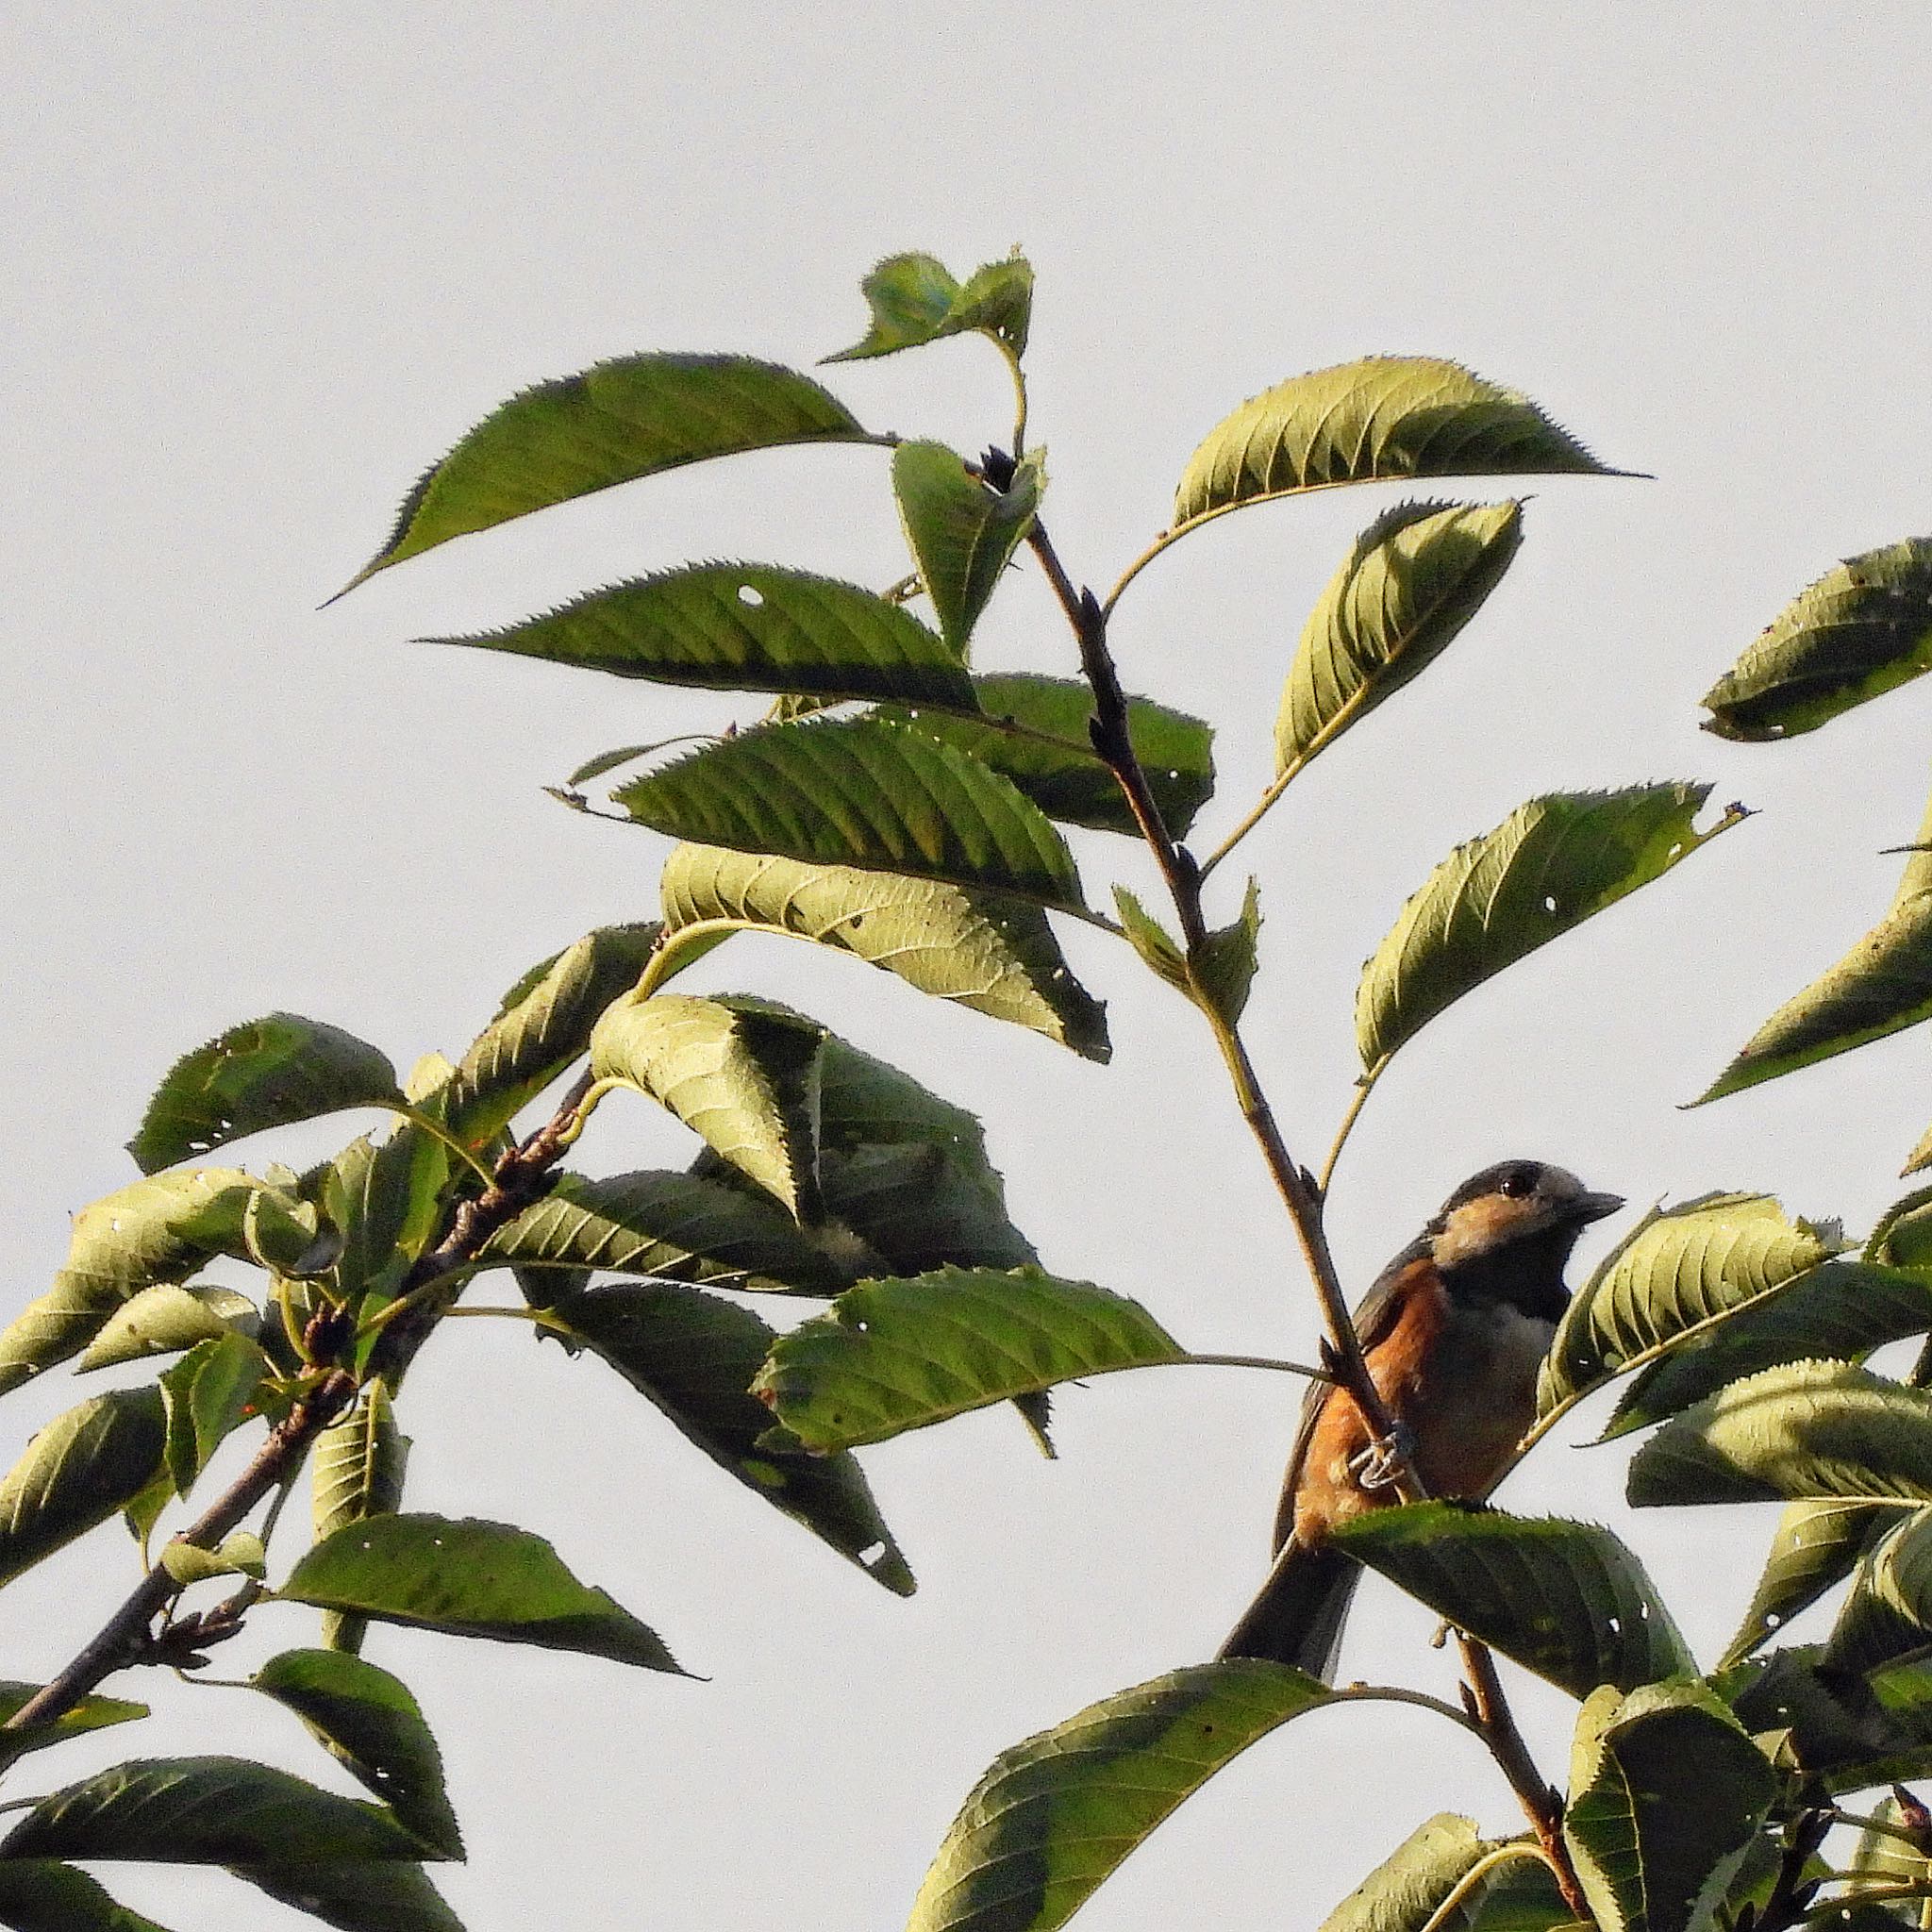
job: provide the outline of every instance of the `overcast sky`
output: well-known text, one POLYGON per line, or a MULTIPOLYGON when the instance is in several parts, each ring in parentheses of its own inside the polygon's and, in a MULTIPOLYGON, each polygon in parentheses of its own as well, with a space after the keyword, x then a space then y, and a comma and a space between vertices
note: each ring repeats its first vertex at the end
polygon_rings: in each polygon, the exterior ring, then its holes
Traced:
MULTIPOLYGON (((1504 1155, 1555 1158, 1639 1203, 1738 1186, 1868 1227, 1932 1110, 1922 1033, 1698 1112, 1681 1112, 1769 1008, 1837 957, 1882 908, 1924 801, 1930 688, 1916 687, 1789 746, 1729 746, 1698 733, 1696 697, 1790 597, 1840 557, 1929 529, 1924 15, 1917 7, 1146 7, 101 6, 25 0, 0 25, 7 461, 0 467, 10 1146, 1 1173, 8 1306, 41 1292, 64 1253, 68 1213, 134 1174, 121 1145, 170 1059, 228 1024, 283 1007, 352 1027, 399 1060, 464 1044, 520 971, 594 923, 651 915, 661 841, 567 814, 540 792, 594 751, 755 709, 408 641, 508 622, 598 583, 701 556, 753 557, 883 585, 906 567, 878 451, 797 450, 657 478, 448 546, 317 610, 378 544, 409 481, 512 390, 631 350, 730 348, 805 365, 863 332, 858 279, 881 254, 923 247, 963 271, 1021 242, 1041 276, 1029 365, 1056 538, 1072 572, 1104 586, 1160 526, 1187 454, 1223 413, 1272 380, 1374 351, 1447 355, 1531 394, 1608 462, 1657 480, 1538 480, 1516 568, 1445 660, 1322 760, 1250 845, 1268 920, 1252 1041, 1297 1153, 1318 1154, 1349 1091, 1355 971, 1438 858, 1543 789, 1701 776, 1762 815, 1432 1025, 1374 1095, 1335 1193, 1336 1248, 1358 1289, 1466 1173, 1504 1155)), ((475 1322, 441 1334, 407 1389, 413 1507, 523 1523, 657 1628, 704 1684, 545 1653, 380 1632, 369 1651, 416 1690, 441 1740, 472 1860, 438 1875, 470 1926, 896 1928, 958 1804, 996 1750, 1108 1693, 1208 1654, 1258 1578, 1299 1388, 1281 1377, 1205 1368, 1111 1377, 1061 1396, 1055 1465, 1001 1409, 882 1446, 866 1462, 922 1588, 895 1600, 716 1471, 602 1367, 475 1322)), ((1191 1347, 1306 1355, 1317 1325, 1289 1240, 1195 1017, 1104 936, 1074 932, 1069 954, 1112 1011, 1109 1069, 803 947, 741 941, 691 981, 784 996, 984 1114, 1016 1215, 1054 1269, 1139 1296, 1191 1347)), ((1307 1927, 1433 1809, 1516 1828, 1509 1794, 1468 1740, 1419 1714, 1350 1710, 1289 1726, 1194 1798, 1085 1909, 1081 1932, 1307 1927)), ((1151 568, 1122 607, 1116 642, 1128 683, 1219 721, 1224 827, 1265 777, 1274 699, 1305 611, 1358 528, 1399 493, 1377 487, 1225 518, 1151 568)), ((1619 1452, 1547 1445, 1503 1500, 1611 1519, 1635 1541, 1707 1659, 1741 1609, 1773 1512, 1630 1516, 1619 1452)), ((1008 431, 1006 374, 971 340, 830 375, 866 424, 977 447, 1008 431)), ((41 1761, 61 1780, 128 1755, 236 1749, 332 1781, 292 1720, 243 1693, 123 1682, 158 1718, 41 1761)), ((130 1549, 107 1529, 0 1596, 0 1675, 50 1674, 134 1580, 130 1549)), ((309 1924, 224 1876, 125 1867, 114 1888, 177 1932, 309 1924)), ((1071 671, 1069 641, 1035 580, 1013 579, 981 630, 982 664, 1071 671)), ((1426 1619, 1365 1591, 1348 1671, 1441 1688, 1426 1619)), ((578 1153, 596 1172, 686 1159, 682 1132, 640 1102, 607 1106, 578 1153)), ((60 1376, 8 1399, 0 1457, 86 1389, 60 1376)), ((307 1612, 265 1610, 223 1672, 313 1637, 307 1612)), ((1567 1760, 1567 1701, 1527 1685, 1521 1702, 1548 1769, 1567 1760)), ((1086 840, 1089 885, 1148 874, 1122 841, 1086 840)), ((344 1138, 334 1126, 248 1156, 310 1158, 344 1138)))

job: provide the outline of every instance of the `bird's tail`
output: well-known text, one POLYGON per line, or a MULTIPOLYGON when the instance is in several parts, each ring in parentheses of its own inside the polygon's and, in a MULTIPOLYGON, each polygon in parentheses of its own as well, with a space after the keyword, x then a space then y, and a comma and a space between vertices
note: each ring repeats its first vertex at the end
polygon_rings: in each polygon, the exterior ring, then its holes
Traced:
POLYGON ((1219 1650, 1219 1657, 1249 1657, 1292 1665, 1325 1682, 1331 1681, 1346 1614, 1362 1572, 1358 1562, 1331 1546, 1307 1545, 1291 1537, 1282 1545, 1266 1582, 1219 1650))

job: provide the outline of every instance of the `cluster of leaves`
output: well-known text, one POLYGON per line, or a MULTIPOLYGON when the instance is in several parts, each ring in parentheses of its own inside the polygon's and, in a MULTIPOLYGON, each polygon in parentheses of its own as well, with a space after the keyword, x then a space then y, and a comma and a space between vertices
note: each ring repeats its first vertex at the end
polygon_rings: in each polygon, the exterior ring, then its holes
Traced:
MULTIPOLYGON (((928 256, 896 256, 866 279, 871 329, 840 361, 978 334, 1006 359, 1019 403, 1010 447, 980 458, 871 431, 812 377, 746 357, 639 354, 513 397, 427 472, 362 578, 464 534, 678 465, 788 444, 847 441, 885 449, 911 572, 882 592, 775 563, 707 563, 655 573, 461 644, 637 679, 771 697, 767 718, 664 762, 643 743, 590 758, 564 791, 650 758, 609 795, 613 814, 672 839, 654 922, 597 930, 525 975, 459 1061, 427 1056, 405 1080, 380 1050, 319 1022, 281 1013, 235 1027, 171 1071, 130 1145, 144 1177, 83 1212, 58 1280, 0 1336, 0 1391, 47 1371, 172 1358, 154 1382, 100 1394, 48 1425, 0 1486, 0 1582, 119 1513, 138 1540, 147 1595, 58 1697, 10 1684, 1 1764, 144 1708, 92 1693, 123 1662, 187 1664, 258 1611, 321 1610, 321 1645, 276 1655, 244 1687, 291 1707, 373 1797, 352 1802, 270 1767, 214 1757, 135 1761, 29 1803, 0 1846, 0 1917, 54 1927, 141 1926, 70 1860, 149 1857, 222 1865, 337 1926, 454 1926, 423 1867, 462 1852, 433 1743, 408 1689, 358 1654, 370 1622, 546 1645, 675 1672, 666 1644, 527 1530, 406 1511, 398 1402, 412 1357, 475 1279, 497 1271, 523 1297, 501 1312, 609 1365, 722 1467, 895 1592, 913 1582, 851 1450, 1008 1400, 1045 1444, 1047 1391, 1097 1373, 1198 1360, 1131 1299, 1049 1273, 1014 1225, 974 1118, 812 1019, 758 996, 667 991, 675 975, 739 932, 790 934, 1100 1060, 1108 1053, 1105 1008, 1069 972, 1050 914, 1109 929, 1197 1007, 1240 1082, 1254 1080, 1237 1029, 1258 966, 1259 892, 1251 879, 1224 926, 1202 916, 1207 879, 1313 758, 1441 656, 1503 579, 1523 538, 1523 504, 1405 503, 1368 526, 1313 608, 1285 682, 1272 784, 1202 862, 1182 845, 1214 793, 1211 727, 1112 683, 1106 617, 1142 567, 1192 530, 1232 510, 1335 485, 1524 473, 1611 474, 1524 396, 1430 358, 1377 358, 1290 379, 1235 410, 1185 466, 1171 525, 1103 600, 1074 595, 1043 530, 1044 458, 1024 447, 1032 272, 1017 256, 959 281, 928 256), (1025 676, 974 666, 974 625, 1024 545, 1063 593, 1081 675, 1025 676), (701 1143, 685 1170, 597 1175, 564 1166, 600 1102, 621 1089, 656 1101, 701 1143), (308 1173, 188 1165, 243 1137, 358 1107, 393 1121, 308 1173), (1178 935, 1122 887, 1107 915, 1089 897, 1068 830, 1147 840, 1173 885, 1178 935), (243 1474, 178 1532, 156 1540, 232 1436, 254 1441, 243 1474), (270 1587, 271 1536, 307 1465, 315 1541, 270 1587), (743 1300, 772 1293, 825 1305, 781 1336, 743 1300), (257 1271, 253 1294, 204 1276, 217 1263, 257 1271), (575 1070, 547 1121, 527 1117, 575 1070)), ((1675 1932, 1793 1891, 1774 1837, 1830 1792, 1932 1770, 1932 1394, 1863 1365, 1872 1349, 1932 1330, 1932 1195, 1903 1202, 1859 1255, 1761 1196, 1724 1193, 1652 1216, 1580 1293, 1545 1368, 1537 1434, 1608 1380, 1629 1377, 1609 1434, 1662 1424, 1631 1466, 1638 1504, 1783 1496, 1790 1506, 1743 1630, 1717 1673, 1703 1677, 1634 1555, 1607 1530, 1433 1502, 1374 1513, 1347 1531, 1348 1553, 1582 1704, 1558 1869, 1545 1845, 1432 1820, 1337 1915, 1345 1926, 1549 1926, 1574 1915, 1561 1875, 1613 1932, 1675 1932), (1824 1649, 1757 1655, 1776 1626, 1851 1576, 1840 1622, 1824 1649)), ((1000 1758, 960 1816, 912 1912, 918 1931, 1057 1926, 1181 1799, 1252 1741, 1309 1707, 1361 1697, 1263 1663, 1186 1669, 1100 1705, 1000 1758)), ((1395 1053, 1457 998, 1686 858, 1742 813, 1697 826, 1707 787, 1668 783, 1536 798, 1442 860, 1367 961, 1357 992, 1360 1103, 1395 1053)), ((1716 728, 1752 737, 1806 730, 1930 663, 1926 546, 1906 544, 1811 591, 1710 695, 1716 728)), ((1848 964, 1767 1024, 1709 1098, 1932 1013, 1915 918, 1932 882, 1916 852, 1897 908, 1848 964)), ((1876 1820, 1865 1866, 1895 1886, 1914 1823, 1876 1820)))

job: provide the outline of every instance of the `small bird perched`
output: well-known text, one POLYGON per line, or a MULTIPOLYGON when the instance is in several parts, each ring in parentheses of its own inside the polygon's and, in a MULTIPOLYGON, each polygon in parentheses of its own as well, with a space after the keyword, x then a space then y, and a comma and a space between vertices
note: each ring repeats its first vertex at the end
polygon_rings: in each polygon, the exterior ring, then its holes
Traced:
POLYGON ((1353 1316, 1371 1377, 1395 1425, 1396 1442, 1379 1445, 1354 1397, 1332 1382, 1311 1383, 1288 1466, 1274 1528, 1274 1567, 1219 1655, 1277 1660, 1328 1680, 1361 1566, 1325 1541, 1331 1527, 1367 1510, 1399 1502, 1391 1449, 1409 1462, 1430 1497, 1481 1497, 1499 1477, 1534 1417, 1536 1376, 1570 1297, 1562 1273, 1583 1227, 1623 1207, 1621 1196, 1590 1191, 1565 1169, 1530 1160, 1510 1160, 1487 1168, 1459 1186, 1419 1237, 1384 1269, 1353 1316))

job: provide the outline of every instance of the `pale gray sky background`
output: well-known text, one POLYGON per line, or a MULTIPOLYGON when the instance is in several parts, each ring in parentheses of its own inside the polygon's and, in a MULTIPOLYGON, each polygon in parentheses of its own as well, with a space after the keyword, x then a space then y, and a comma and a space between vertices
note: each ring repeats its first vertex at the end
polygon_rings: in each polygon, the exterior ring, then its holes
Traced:
MULTIPOLYGON (((799 450, 655 479, 449 546, 317 611, 379 542, 408 482, 519 386, 639 348, 732 348, 804 364, 862 333, 858 277, 883 253, 924 247, 964 271, 1021 242, 1041 275, 1030 364, 1055 534, 1074 573, 1105 584, 1161 525, 1182 462, 1221 414, 1274 379, 1376 350, 1447 355, 1531 393, 1608 461, 1657 479, 1539 481, 1518 565, 1445 661, 1322 760, 1252 845, 1269 921, 1253 1041, 1298 1152, 1318 1153, 1349 1091, 1355 968, 1436 859, 1538 790, 1683 775, 1764 809, 1678 874, 1457 1007, 1402 1057, 1354 1141, 1333 1208, 1338 1252, 1357 1288, 1467 1171, 1506 1154, 1554 1158, 1639 1203, 1735 1185, 1867 1227, 1932 1109, 1921 1033, 1700 1112, 1680 1112, 1768 1009, 1840 953, 1881 909, 1924 800, 1930 687, 1914 688, 1788 747, 1729 747, 1697 732, 1697 694, 1799 588, 1841 556, 1930 528, 1925 15, 1915 6, 1126 8, 25 5, 1 24, 5 631, 7 1304, 39 1293, 64 1253, 67 1213, 133 1175, 121 1145, 167 1062, 227 1024, 282 1006, 351 1026, 399 1059, 463 1043, 521 969, 594 923, 650 915, 660 841, 564 813, 538 791, 602 747, 718 719, 721 704, 406 641, 508 622, 597 583, 698 556, 751 556, 882 583, 905 568, 879 453, 799 450)), ((441 1740, 473 1857, 438 1874, 473 1932, 551 1925, 892 1932, 959 1801, 996 1750, 1105 1694, 1208 1655, 1257 1580, 1298 1389, 1278 1377, 1208 1369, 1113 1377, 1061 1397, 1056 1465, 1000 1410, 880 1447, 866 1461, 922 1589, 894 1600, 716 1471, 601 1366, 482 1322, 442 1335, 406 1391, 414 1506, 524 1523, 661 1631, 702 1685, 553 1654, 382 1632, 370 1651, 415 1688, 441 1740)), ((742 942, 704 972, 791 1000, 983 1113, 1016 1210, 1052 1267, 1140 1296, 1191 1346, 1305 1354, 1316 1324, 1271 1197, 1191 1012, 1099 935, 1068 945, 1115 1023, 1108 1070, 806 948, 742 942)), ((1509 1796, 1467 1740, 1414 1712, 1291 1725, 1196 1797, 1086 1908, 1081 1932, 1306 1927, 1434 1808, 1513 1829, 1509 1796)), ((1220 721, 1224 826, 1264 777, 1274 697, 1306 608, 1386 488, 1226 518, 1155 566, 1124 606, 1116 640, 1129 682, 1220 721)), ((1707 1657, 1743 1604, 1772 1513, 1630 1517, 1619 1452, 1546 1447, 1504 1500, 1610 1519, 1634 1538, 1707 1657)), ((831 375, 864 422, 977 447, 1008 428, 1005 372, 968 341, 831 375)), ((61 1781, 124 1756, 231 1748, 331 1778, 292 1721, 246 1695, 154 1683, 155 1721, 41 1760, 61 1781)), ((0 1674, 50 1673, 133 1580, 130 1551, 106 1530, 0 1597, 0 1674)), ((178 1932, 308 1924, 224 1876, 123 1867, 115 1889, 178 1932)), ((981 633, 985 664, 1070 669, 1069 641, 1031 578, 1010 583, 981 633)), ((1440 1687, 1425 1619, 1365 1591, 1348 1668, 1440 1687)), ((581 1159, 603 1172, 686 1158, 678 1129, 640 1103, 601 1111, 581 1159)), ((8 1400, 0 1457, 83 1390, 59 1377, 8 1400)), ((1568 1704, 1529 1685, 1521 1702, 1550 1769, 1566 1761, 1568 1704)), ((307 1612, 266 1612, 223 1671, 313 1635, 307 1612)), ((1146 873, 1122 841, 1086 841, 1090 884, 1146 873)))

